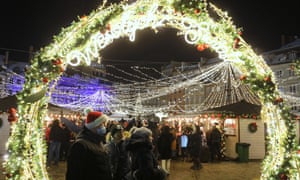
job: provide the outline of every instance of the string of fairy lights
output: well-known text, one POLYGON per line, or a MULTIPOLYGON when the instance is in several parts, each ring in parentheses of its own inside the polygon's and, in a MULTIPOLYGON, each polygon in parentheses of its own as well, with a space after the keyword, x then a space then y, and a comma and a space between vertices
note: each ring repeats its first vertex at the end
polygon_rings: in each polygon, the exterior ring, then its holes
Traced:
MULTIPOLYGON (((219 103, 226 95, 224 89, 227 85, 220 86, 222 81, 227 81, 228 77, 223 77, 229 72, 219 73, 225 70, 213 70, 214 73, 207 76, 201 77, 201 71, 205 71, 205 67, 200 70, 196 65, 189 65, 184 68, 189 69, 194 69, 194 71, 182 72, 182 68, 176 67, 176 75, 169 76, 153 68, 146 67, 132 66, 131 69, 134 69, 139 74, 133 74, 117 67, 112 65, 106 65, 105 67, 116 69, 121 80, 123 77, 130 77, 143 81, 133 81, 134 86, 131 84, 116 84, 113 81, 105 80, 108 83, 113 84, 112 88, 104 90, 99 90, 100 84, 97 82, 93 82, 92 78, 104 80, 100 76, 94 76, 90 73, 85 73, 88 78, 85 78, 78 76, 60 78, 58 87, 52 91, 52 96, 50 102, 55 105, 69 109, 73 111, 82 111, 87 108, 94 107, 97 109, 111 112, 118 111, 134 114, 137 114, 134 109, 136 98, 134 94, 129 96, 128 90, 141 93, 141 89, 147 89, 147 92, 141 95, 151 95, 155 89, 159 99, 163 96, 159 89, 163 87, 168 87, 173 84, 189 79, 196 76, 196 73, 199 79, 211 79, 213 76, 216 82, 211 81, 218 85, 209 95, 203 103, 191 104, 185 102, 187 98, 195 93, 187 90, 187 93, 183 95, 182 100, 160 103, 164 108, 158 107, 150 107, 143 113, 147 114, 159 111, 171 112, 179 110, 186 113, 200 112, 213 107, 218 107, 237 102, 241 100, 246 96, 245 92, 251 92, 247 86, 241 87, 243 91, 233 90, 240 86, 241 82, 235 77, 233 72, 229 73, 231 81, 231 85, 235 88, 229 93, 231 93, 230 97, 237 97, 237 99, 227 102, 219 103), (144 70, 150 70, 165 78, 158 79, 148 73, 148 71, 142 72, 144 70), (120 102, 127 102, 124 110, 120 102), (91 92, 79 95, 81 94, 77 91, 91 92), (71 100, 67 103, 63 100, 70 98, 71 100), (64 81, 69 83, 69 86, 64 85, 64 81), (100 94, 105 94, 105 96, 96 97, 100 94), (184 100, 185 108, 181 105, 184 100), (222 77, 216 77, 216 75, 221 76, 222 73, 222 77), (156 82, 152 85, 152 80, 156 82), (80 87, 76 86, 81 83, 80 87), (223 89, 221 93, 220 87, 223 89), (173 105, 169 107, 165 105, 172 105, 173 105)), ((287 92, 287 94, 282 95, 292 106, 299 106, 299 97, 293 96, 287 92)), ((17 89, 21 90, 23 85, 19 83, 17 85, 13 80, 8 82, 2 82, 1 84, 9 88, 17 89)), ((6 77, 13 76, 15 77, 6 79, 13 79, 17 78, 24 82, 24 77, 12 71, 8 71, 6 77)), ((207 83, 189 81, 191 82, 184 89, 189 89, 194 84, 207 85, 207 83)), ((255 96, 248 96, 249 102, 253 104, 259 104, 257 98, 252 98, 255 96)), ((116 75, 108 73, 102 70, 103 76, 111 76, 116 79, 116 75)), ((217 68, 228 68, 228 67, 223 66, 217 68)), ((77 68, 70 67, 73 71, 77 68)), ((84 73, 84 72, 77 70, 78 73, 84 73)), ((236 67, 234 71, 238 71, 236 67)), ((242 73, 237 72, 238 75, 242 73)), ((228 63, 224 63, 226 66, 228 63)), ((8 94, 8 91, 4 96, 8 94)))
MULTIPOLYGON (((149 103, 143 106, 144 110, 143 114, 152 114, 157 111, 168 112, 175 112, 179 110, 187 114, 197 112, 201 112, 210 108, 219 107, 238 102, 246 98, 251 104, 260 104, 258 98, 253 95, 248 94, 252 92, 248 86, 241 86, 241 81, 239 80, 240 72, 233 73, 232 70, 239 71, 227 62, 222 62, 218 69, 206 70, 202 66, 199 70, 198 66, 192 65, 184 67, 187 69, 194 69, 193 71, 181 72, 181 68, 176 68, 176 75, 170 76, 158 71, 154 68, 134 66, 130 68, 137 70, 141 76, 131 73, 112 65, 107 65, 107 67, 116 69, 119 77, 131 77, 144 81, 134 81, 133 84, 116 84, 112 81, 106 80, 106 82, 112 84, 111 88, 103 89, 99 88, 104 85, 98 83, 99 76, 93 76, 92 73, 85 73, 86 78, 76 75, 72 77, 67 76, 60 79, 56 88, 52 90, 50 102, 57 106, 69 109, 73 111, 82 111, 85 109, 93 107, 106 112, 122 112, 135 115, 138 113, 135 111, 136 95, 128 92, 139 92, 141 96, 147 96, 151 98, 153 94, 157 95, 159 103, 155 102, 149 103), (174 101, 167 101, 162 98, 165 94, 162 89, 186 80, 189 80, 184 87, 185 92, 181 99, 174 101), (194 91, 191 87, 196 84, 200 86, 205 86, 212 85, 206 81, 211 80, 210 82, 215 86, 205 100, 201 103, 189 103, 185 101, 190 97, 193 97, 197 92, 204 89, 201 88, 194 91), (227 82, 230 77, 231 89, 229 97, 234 98, 227 102, 224 98, 228 96, 226 89, 228 85, 223 82, 227 82), (141 70, 152 70, 165 78, 157 79, 141 70), (202 74, 204 71, 211 72, 209 75, 202 74), (205 82, 197 81, 199 79, 205 79, 205 82), (191 80, 192 76, 197 78, 191 80), (65 81, 69 84, 64 85, 65 81), (82 85, 79 88, 78 84, 82 85), (155 81, 154 85, 152 81, 155 81)), ((299 98, 289 95, 285 96, 294 105, 298 102, 299 98)), ((111 75, 105 71, 101 71, 105 77, 111 75)), ((85 72, 77 70, 79 74, 85 72)), ((69 67, 74 71, 76 68, 69 67)), ((114 79, 117 76, 113 75, 114 79)), ((21 90, 22 85, 19 85, 21 90)))
MULTIPOLYGON (((170 77, 162 79, 156 79, 154 85, 152 80, 144 82, 139 82, 137 81, 132 84, 121 84, 113 85, 107 90, 105 90, 107 95, 106 97, 102 96, 102 105, 106 107, 112 107, 107 110, 114 111, 114 107, 119 107, 118 111, 128 111, 128 109, 133 109, 129 112, 135 114, 134 109, 137 97, 136 98, 136 93, 130 93, 133 92, 138 92, 140 95, 140 101, 144 102, 150 99, 159 98, 165 95, 172 93, 177 90, 176 87, 180 86, 175 84, 183 83, 181 77, 183 73, 182 72, 180 76, 170 77), (168 82, 169 81, 173 82, 173 86, 177 86, 172 89, 172 88, 168 82), (120 102, 124 102, 123 104, 127 105, 121 108, 120 102), (104 98, 112 97, 108 100, 104 98)), ((206 82, 201 82, 201 80, 206 79, 210 79, 214 78, 216 82, 217 81, 225 81, 222 79, 223 74, 227 74, 226 72, 227 68, 222 67, 229 64, 224 62, 217 66, 218 69, 213 68, 213 70, 209 71, 211 73, 202 73, 198 70, 194 71, 194 75, 190 71, 183 76, 190 77, 184 80, 189 82, 185 82, 185 85, 180 85, 186 89, 187 89, 191 86, 197 84, 210 84, 206 82), (221 77, 216 76, 215 73, 216 71, 221 77), (194 76, 194 80, 190 78, 194 76), (220 78, 219 80, 216 78, 220 78)), ((96 102, 91 99, 96 99, 95 96, 99 94, 99 90, 89 97, 86 106, 79 98, 76 103, 65 104, 56 103, 53 100, 50 102, 62 107, 74 107, 74 104, 77 104, 77 110, 80 106, 83 110, 87 106, 91 106, 91 102, 96 102)), ((151 108, 150 112, 143 112, 143 114, 146 113, 146 114, 156 112, 160 107, 155 104, 151 104, 157 106, 157 108, 151 108)), ((134 76, 129 73, 122 70, 117 73, 124 72, 124 76, 134 76)), ((57 94, 54 89, 53 94, 57 94)), ((178 104, 173 104, 174 106, 178 106, 178 104)), ((167 105, 166 102, 163 106, 167 105)), ((107 76, 107 74, 104 75, 107 76)))
MULTIPOLYGON (((129 92, 139 92, 140 95, 149 99, 156 99, 151 95, 156 95, 157 101, 144 105, 145 112, 142 114, 152 114, 157 111, 168 112, 175 112, 179 110, 185 113, 201 112, 213 107, 218 107, 238 102, 244 98, 239 91, 231 90, 231 97, 239 97, 236 99, 232 99, 228 102, 223 101, 221 105, 220 100, 227 96, 223 88, 227 87, 225 83, 230 77, 233 88, 238 88, 241 84, 240 80, 235 77, 233 72, 227 72, 233 68, 229 62, 223 62, 217 65, 212 65, 207 68, 196 65, 187 65, 183 68, 176 67, 176 75, 170 76, 158 71, 154 68, 133 66, 131 69, 135 69, 141 76, 127 72, 112 65, 107 65, 107 67, 116 69, 119 77, 131 77, 144 81, 135 81, 131 84, 125 83, 120 84, 106 80, 106 83, 112 84, 111 88, 103 89, 99 87, 104 86, 97 82, 99 78, 102 80, 100 76, 95 76, 91 73, 85 73, 86 78, 76 75, 69 77, 67 74, 57 82, 57 87, 52 89, 50 103, 60 107, 66 108, 75 111, 82 111, 87 108, 93 107, 108 112, 114 112, 116 111, 136 115, 135 109, 136 97, 134 93, 129 92), (200 86, 215 84, 213 85, 218 85, 208 97, 209 101, 194 103, 187 103, 186 100, 193 97, 201 88, 194 92, 193 88, 190 88, 196 84, 200 86), (178 82, 188 81, 184 86, 184 95, 179 99, 174 101, 170 100, 166 100, 162 98, 166 94, 162 88, 168 88, 172 85, 179 87, 178 82), (158 79, 151 75, 146 74, 143 70, 150 70, 159 74, 162 78, 158 79), (184 69, 194 69, 191 71, 184 71, 184 69), (206 75, 201 72, 208 72, 206 75), (223 87, 219 87, 221 83, 223 87), (221 88, 222 90, 215 90, 221 88)), ((249 97, 250 103, 259 104, 258 100, 253 100, 249 97)), ((110 74, 102 70, 103 75, 106 77, 112 74, 110 74)), ((243 87, 243 92, 250 92, 249 88, 243 87)), ((169 94, 179 89, 169 90, 169 94)), ((78 73, 84 73, 83 71, 77 70, 78 73)), ((74 71, 76 68, 69 67, 74 71)), ((141 99, 143 105, 145 100, 141 99)), ((18 78, 23 77, 18 74, 18 78)), ((240 72, 235 75, 239 76, 240 72)), ((20 88, 23 86, 19 84, 20 88)), ((116 76, 112 75, 115 79, 116 76)))

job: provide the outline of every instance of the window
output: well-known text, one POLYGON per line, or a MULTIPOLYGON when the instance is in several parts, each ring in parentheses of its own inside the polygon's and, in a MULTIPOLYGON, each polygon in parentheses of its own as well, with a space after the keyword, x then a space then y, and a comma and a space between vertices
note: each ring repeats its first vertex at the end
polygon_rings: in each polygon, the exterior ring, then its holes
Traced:
POLYGON ((295 76, 295 71, 291 69, 289 69, 289 74, 290 78, 291 76, 295 76))
POLYGON ((296 86, 295 85, 291 85, 290 87, 289 85, 289 91, 290 93, 295 94, 296 92, 296 86))
POLYGON ((14 84, 13 78, 9 78, 9 82, 10 84, 14 84))
POLYGON ((285 55, 281 55, 279 58, 279 62, 285 62, 287 58, 287 56, 285 55))
POLYGON ((292 60, 292 59, 296 59, 296 52, 289 52, 288 54, 288 58, 292 60))
POLYGON ((224 129, 225 133, 223 134, 228 135, 236 135, 236 119, 226 119, 224 122, 224 129))
POLYGON ((283 74, 282 70, 278 70, 280 71, 276 71, 276 76, 277 78, 281 78, 283 75, 283 74))
POLYGON ((297 110, 297 106, 291 106, 291 110, 296 111, 297 110))

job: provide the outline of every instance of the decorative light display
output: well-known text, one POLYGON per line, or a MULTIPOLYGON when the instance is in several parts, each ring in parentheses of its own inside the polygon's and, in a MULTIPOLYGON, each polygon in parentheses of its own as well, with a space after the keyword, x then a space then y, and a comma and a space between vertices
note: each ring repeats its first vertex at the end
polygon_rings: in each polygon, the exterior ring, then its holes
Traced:
POLYGON ((21 91, 24 83, 24 76, 21 75, 16 73, 9 69, 5 66, 1 66, 0 69, 0 98, 5 98, 5 97, 17 94, 17 92, 21 91))
MULTIPOLYGON (((111 76, 116 82, 106 80, 71 67, 70 69, 78 74, 70 76, 66 71, 56 83, 50 83, 51 91, 50 103, 60 107, 66 108, 75 111, 82 111, 88 107, 92 107, 97 110, 113 112, 117 111, 126 112, 132 115, 136 115, 140 113, 144 115, 150 115, 157 112, 164 112, 164 113, 180 111, 186 114, 198 113, 212 108, 224 106, 228 104, 233 104, 245 99, 252 104, 260 105, 259 99, 250 91, 248 86, 242 85, 240 81, 236 76, 240 74, 231 63, 221 61, 219 63, 205 67, 198 66, 198 63, 189 65, 184 68, 176 69, 178 75, 169 76, 152 68, 134 66, 131 68, 136 73, 134 74, 118 68, 112 65, 107 65, 102 67, 115 69, 116 73, 112 74, 102 70, 102 74, 106 77, 111 76), (199 90, 194 90, 193 86, 200 86, 214 86, 208 96, 201 104, 197 103, 189 103, 185 101, 192 96, 199 90), (174 93, 179 88, 184 89, 185 93, 180 101, 153 103, 147 103, 148 100, 153 100, 162 98, 166 95, 174 93), (140 103, 143 107, 141 112, 137 113, 137 99, 136 94, 140 94, 140 103), (228 100, 228 89, 230 89, 231 98, 228 100), (125 83, 117 83, 118 80, 123 81, 126 76, 125 83), (129 77, 133 78, 129 83, 129 77), (227 82, 230 77, 230 84, 227 82), (158 75, 153 74, 153 72, 158 73, 158 75), (186 72, 184 69, 190 69, 186 72), (105 84, 101 83, 105 80, 105 84), (115 77, 118 73, 118 78, 115 77)), ((98 70, 91 68, 91 71, 98 70)))
POLYGON ((92 79, 85 77, 76 76, 68 77, 64 76, 56 83, 56 87, 51 90, 51 94, 50 103, 58 106, 73 110, 74 111, 79 111, 83 112, 87 108, 91 107, 95 110, 104 112, 108 110, 107 106, 111 99, 110 94, 108 94, 109 90, 109 85, 106 85, 100 82, 98 78, 92 79))
MULTIPOLYGON (((249 84, 260 98, 263 106, 261 114, 262 119, 268 127, 267 154, 262 164, 261 179, 279 179, 284 176, 290 179, 300 179, 299 171, 300 167, 295 138, 295 126, 284 100, 279 102, 280 97, 272 71, 266 64, 261 56, 257 56, 241 36, 240 29, 236 28, 226 13, 204 0, 193 1, 177 0, 144 0, 129 4, 125 1, 118 4, 103 5, 89 15, 72 24, 67 28, 63 29, 59 35, 54 37, 54 42, 41 50, 33 57, 30 68, 26 72, 24 88, 18 95, 18 110, 19 118, 17 123, 12 128, 12 132, 8 143, 9 157, 5 164, 6 169, 9 179, 22 179, 26 180, 41 179, 49 179, 46 167, 46 145, 44 141, 43 120, 46 116, 48 103, 51 96, 51 91, 68 65, 89 65, 93 59, 100 55, 101 50, 118 38, 125 36, 131 41, 135 41, 135 30, 150 28, 157 32, 159 28, 170 27, 180 30, 178 35, 183 35, 188 43, 193 45, 200 50, 207 48, 214 50, 224 62, 209 69, 200 76, 194 76, 194 82, 201 81, 200 77, 207 78, 222 66, 226 63, 231 63, 241 71, 243 82, 249 84), (214 19, 209 13, 208 8, 215 12, 214 19), (49 89, 49 83, 53 83, 53 87, 49 89)), ((184 81, 171 87, 162 88, 162 93, 172 92, 176 89, 183 88, 190 83, 190 78, 183 77, 184 81)), ((137 102, 137 97, 132 105, 139 105, 141 101, 146 100, 141 93, 137 102)), ((141 107, 133 107, 139 110, 141 107)), ((119 102, 125 104, 128 102, 119 102)))

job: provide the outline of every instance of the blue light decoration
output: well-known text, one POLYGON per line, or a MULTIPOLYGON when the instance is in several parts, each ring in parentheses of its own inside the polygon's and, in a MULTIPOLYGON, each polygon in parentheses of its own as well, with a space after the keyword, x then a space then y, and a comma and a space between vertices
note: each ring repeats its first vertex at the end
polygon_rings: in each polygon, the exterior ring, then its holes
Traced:
POLYGON ((99 111, 104 112, 108 112, 109 108, 107 104, 109 103, 110 95, 109 96, 110 85, 104 84, 99 79, 83 78, 77 75, 72 76, 65 76, 60 79, 57 83, 51 95, 50 103, 57 106, 62 107, 76 111, 81 111, 88 108, 99 111))
POLYGON ((24 75, 21 75, 16 73, 7 67, 3 65, 0 68, 0 88, 1 86, 0 93, 0 98, 3 98, 7 96, 11 96, 16 94, 20 91, 22 90, 25 80, 24 75))
MULTIPOLYGON (((51 96, 49 103, 63 108, 69 109, 73 111, 83 111, 84 109, 91 108, 94 110, 105 112, 110 112, 111 103, 110 102, 113 95, 109 94, 111 85, 109 84, 105 84, 99 79, 83 77, 76 74, 72 76, 66 75, 62 76, 58 82, 54 82, 50 83, 50 90, 47 94, 51 96)), ((25 79, 23 76, 17 74, 13 74, 9 76, 9 82, 5 82, 6 86, 6 91, 9 92, 9 95, 14 95, 21 91, 23 87, 25 79)))
POLYGON ((18 76, 14 76, 10 78, 10 82, 8 83, 6 83, 6 89, 8 94, 10 95, 14 95, 18 93, 18 92, 22 90, 22 89, 24 82, 25 79, 22 77, 18 76))

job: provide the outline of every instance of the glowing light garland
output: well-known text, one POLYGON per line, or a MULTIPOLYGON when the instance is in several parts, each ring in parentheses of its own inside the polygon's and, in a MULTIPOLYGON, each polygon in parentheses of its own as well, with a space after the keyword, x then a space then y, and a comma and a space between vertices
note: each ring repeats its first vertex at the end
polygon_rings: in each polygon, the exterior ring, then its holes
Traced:
MULTIPOLYGON (((56 36, 53 43, 42 49, 32 60, 31 68, 27 70, 25 83, 22 91, 18 96, 18 112, 20 116, 18 122, 13 126, 11 135, 8 144, 10 155, 5 167, 10 179, 22 179, 26 180, 41 179, 49 179, 45 166, 46 158, 45 152, 46 148, 41 131, 43 126, 42 121, 46 114, 49 97, 46 93, 49 83, 57 80, 64 71, 68 63, 74 65, 89 64, 101 49, 112 43, 114 39, 127 36, 132 42, 135 38, 135 30, 151 27, 156 31, 158 27, 172 27, 180 30, 179 34, 184 35, 188 43, 197 45, 205 43, 212 49, 216 51, 221 59, 234 63, 244 75, 243 79, 245 83, 249 83, 254 91, 259 95, 263 105, 262 116, 268 127, 268 151, 263 163, 261 179, 277 179, 284 177, 291 179, 300 179, 299 167, 299 158, 296 153, 297 147, 295 143, 295 127, 284 101, 278 98, 279 94, 272 72, 261 57, 256 55, 251 48, 243 39, 229 17, 211 3, 207 6, 206 1, 196 1, 149 0, 145 1, 137 1, 129 5, 124 2, 117 4, 113 4, 107 7, 103 6, 91 13, 89 17, 83 18, 78 22, 73 23, 70 27, 63 30, 60 35, 56 36), (220 17, 216 20, 212 19, 207 10, 208 6, 220 17)), ((175 89, 180 89, 191 83, 187 81, 168 88, 161 88, 166 92, 171 92, 175 89)), ((144 97, 140 93, 140 99, 134 103, 139 104, 144 97)), ((206 81, 196 76, 193 81, 206 81)))

